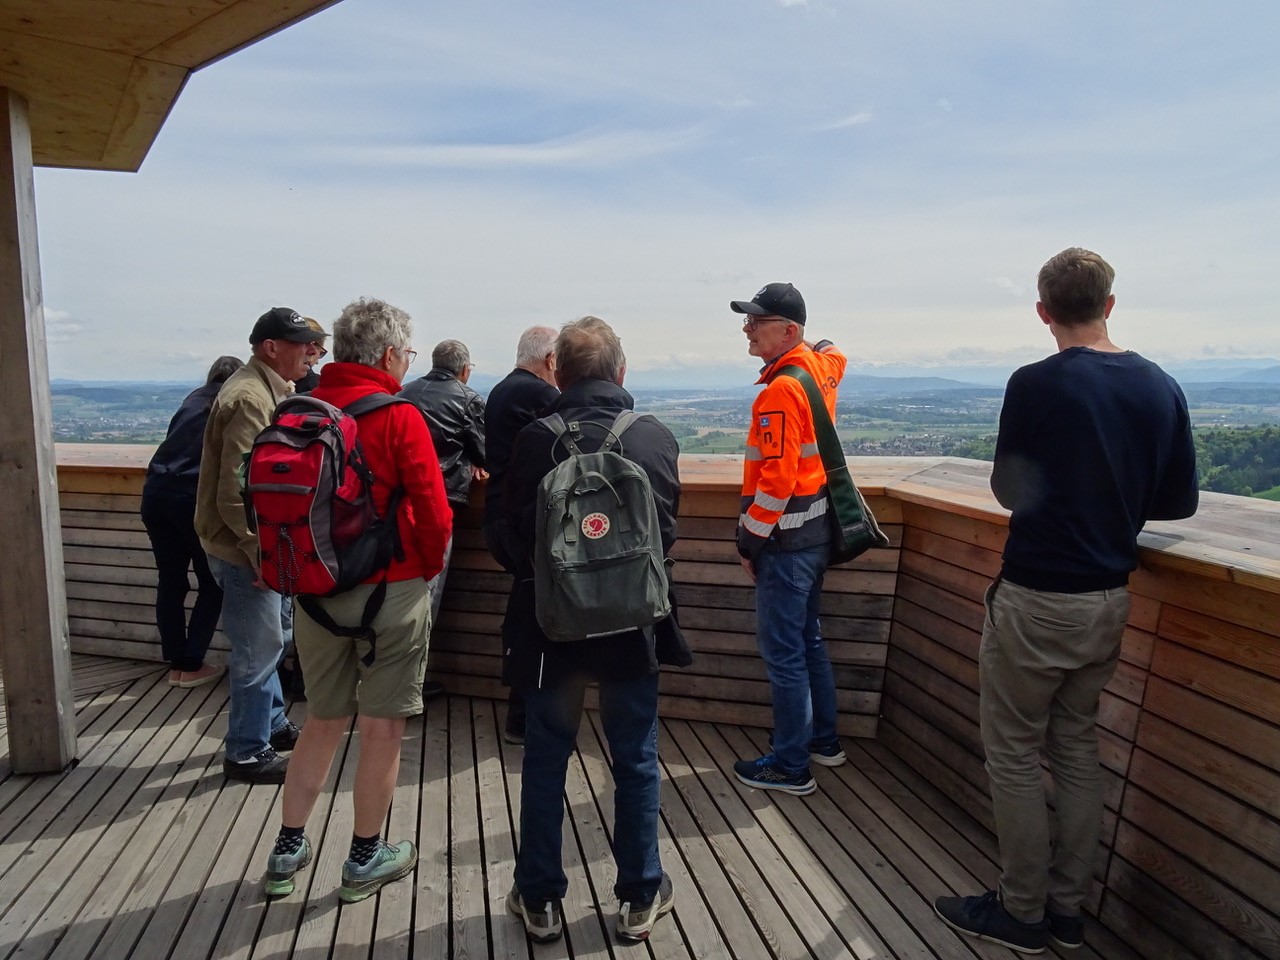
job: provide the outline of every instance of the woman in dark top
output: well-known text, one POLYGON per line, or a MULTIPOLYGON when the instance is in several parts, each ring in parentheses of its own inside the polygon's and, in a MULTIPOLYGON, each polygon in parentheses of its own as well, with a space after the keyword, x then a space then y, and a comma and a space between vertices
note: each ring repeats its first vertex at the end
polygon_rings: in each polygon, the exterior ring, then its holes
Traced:
POLYGON ((221 612, 222 594, 212 575, 193 524, 203 435, 210 408, 223 382, 244 364, 236 356, 221 356, 210 368, 205 385, 188 395, 170 422, 165 440, 159 446, 148 467, 142 495, 141 516, 151 542, 157 569, 156 619, 164 658, 170 663, 169 685, 190 688, 219 680, 225 668, 203 663, 221 612), (184 601, 189 590, 188 569, 193 567, 198 582, 197 595, 188 624, 184 601))

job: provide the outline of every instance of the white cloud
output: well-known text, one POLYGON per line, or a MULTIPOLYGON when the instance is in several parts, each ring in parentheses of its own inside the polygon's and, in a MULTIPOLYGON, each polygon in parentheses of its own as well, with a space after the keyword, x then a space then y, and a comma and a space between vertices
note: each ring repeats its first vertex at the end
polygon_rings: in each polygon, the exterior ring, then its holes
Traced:
POLYGON ((450 168, 470 171, 528 167, 566 168, 623 165, 687 149, 699 142, 702 136, 697 130, 627 131, 590 133, 532 143, 377 145, 335 146, 324 152, 329 159, 361 167, 450 168))
POLYGON ((874 115, 868 111, 863 111, 826 124, 821 125, 815 129, 819 131, 830 131, 868 124, 874 119, 874 115))
POLYGON ((45 335, 47 343, 69 343, 86 329, 86 324, 65 311, 45 307, 44 313, 45 335))
POLYGON ((1001 276, 992 279, 992 284, 998 288, 1006 291, 1016 298, 1020 299, 1024 298, 1026 294, 1025 289, 1022 285, 1015 283, 1011 278, 1001 276))

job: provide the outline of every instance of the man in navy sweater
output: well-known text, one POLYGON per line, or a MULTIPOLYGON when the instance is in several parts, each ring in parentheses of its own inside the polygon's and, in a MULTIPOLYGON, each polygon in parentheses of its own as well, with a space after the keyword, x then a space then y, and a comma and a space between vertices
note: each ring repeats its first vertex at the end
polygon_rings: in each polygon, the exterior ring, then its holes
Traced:
POLYGON ((1186 402, 1178 385, 1157 365, 1111 342, 1106 324, 1114 306, 1112 267, 1096 253, 1073 247, 1050 259, 1039 272, 1037 312, 1058 343, 1058 354, 1015 371, 1006 387, 991 483, 995 496, 1012 513, 1001 573, 985 594, 986 614, 979 656, 981 730, 999 840, 1002 872, 999 889, 980 896, 938 898, 934 909, 952 928, 1027 953, 1041 953, 1050 940, 1067 949, 1083 944, 1082 905, 1091 883, 1103 809, 1096 729, 1099 695, 1115 671, 1129 608, 1128 575, 1137 565, 1137 536, 1148 520, 1189 518, 1198 504, 1195 457, 1186 402), (1047 808, 1040 767, 1042 749, 1056 784, 1055 807, 1047 808))

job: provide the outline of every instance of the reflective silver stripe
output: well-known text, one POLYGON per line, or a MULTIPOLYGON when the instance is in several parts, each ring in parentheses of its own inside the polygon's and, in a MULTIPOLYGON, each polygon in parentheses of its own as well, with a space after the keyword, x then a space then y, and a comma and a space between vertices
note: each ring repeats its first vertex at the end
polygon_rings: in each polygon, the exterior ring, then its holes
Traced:
POLYGON ((825 498, 815 502, 806 510, 802 513, 786 514, 779 519, 778 528, 787 530, 799 528, 811 520, 826 516, 828 500, 825 498))
POLYGON ((784 511, 790 498, 780 499, 772 496, 762 491, 757 490, 754 496, 754 503, 764 509, 772 511, 784 511))
POLYGON ((763 453, 756 447, 748 445, 746 449, 745 459, 748 461, 763 460, 763 453))
POLYGON ((746 513, 741 516, 741 524, 748 532, 761 537, 768 537, 773 529, 773 525, 764 523, 755 519, 746 513))
POLYGON ((800 457, 801 459, 818 455, 819 451, 818 445, 814 442, 809 444, 802 444, 800 448, 800 457))

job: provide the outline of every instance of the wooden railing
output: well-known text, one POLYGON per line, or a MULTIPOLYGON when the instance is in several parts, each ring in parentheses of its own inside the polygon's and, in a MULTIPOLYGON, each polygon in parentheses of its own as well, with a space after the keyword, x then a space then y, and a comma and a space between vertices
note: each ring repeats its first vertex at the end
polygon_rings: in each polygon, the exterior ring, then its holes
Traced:
MULTIPOLYGON (((1099 735, 1105 772, 1106 814, 1091 910, 1150 958, 1280 957, 1280 505, 1206 494, 1196 519, 1152 526, 1142 537, 1141 567, 1132 578, 1133 607, 1119 669, 1101 702, 1099 735)), ((1008 518, 988 493, 989 463, 934 458, 855 458, 850 465, 893 543, 827 575, 823 623, 836 669, 842 734, 878 738, 925 778, 962 802, 982 824, 993 825, 978 731, 977 659, 985 590, 998 569, 1008 518)), ((694 668, 663 673, 661 709, 667 716, 770 726, 768 682, 754 645, 753 592, 733 549, 740 459, 731 456, 681 459, 683 491, 676 573, 681 619, 698 657, 694 668)), ((152 609, 154 567, 137 514, 146 447, 60 447, 59 472, 73 650, 159 659, 152 609)), ((441 619, 432 636, 431 670, 456 692, 499 697, 499 636, 508 580, 484 551, 475 508, 462 513, 441 619)))

